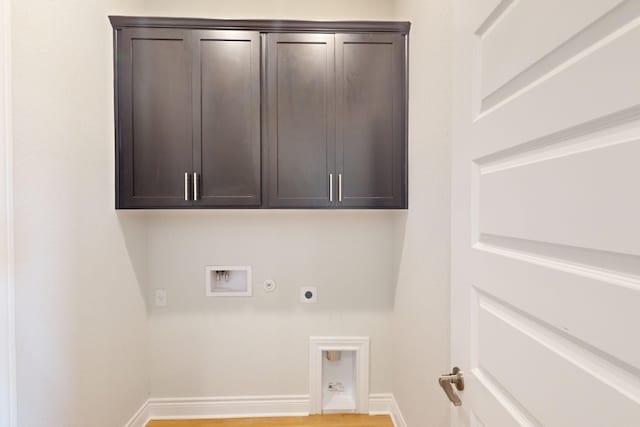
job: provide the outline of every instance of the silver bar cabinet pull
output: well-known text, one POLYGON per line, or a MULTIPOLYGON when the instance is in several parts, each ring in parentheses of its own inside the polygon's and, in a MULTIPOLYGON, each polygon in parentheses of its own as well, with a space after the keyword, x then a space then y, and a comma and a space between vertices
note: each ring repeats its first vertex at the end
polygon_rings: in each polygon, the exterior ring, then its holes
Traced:
POLYGON ((189 173, 187 172, 185 172, 184 177, 184 200, 187 201, 189 200, 189 173))
POLYGON ((193 195, 195 201, 199 200, 199 191, 198 174, 194 172, 193 175, 194 197, 193 195))
POLYGON ((331 173, 330 176, 330 202, 333 202, 333 173, 331 173))
POLYGON ((339 202, 342 202, 343 197, 342 196, 342 186, 343 188, 342 181, 342 174, 340 174, 338 175, 339 181, 339 186, 338 193, 339 191, 339 196, 338 198, 339 202))

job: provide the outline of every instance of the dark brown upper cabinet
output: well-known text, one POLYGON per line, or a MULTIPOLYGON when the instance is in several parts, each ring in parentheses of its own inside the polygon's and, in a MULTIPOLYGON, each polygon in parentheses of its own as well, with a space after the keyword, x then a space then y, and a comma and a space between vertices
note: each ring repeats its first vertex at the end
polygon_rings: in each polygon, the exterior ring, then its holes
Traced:
POLYGON ((256 32, 232 31, 193 31, 194 43, 193 61, 194 73, 194 158, 196 178, 194 185, 194 205, 204 207, 259 207, 261 202, 260 97, 260 35, 256 32))
POLYGON ((118 36, 117 57, 117 143, 117 208, 184 207, 192 204, 184 194, 193 170, 192 60, 190 42, 190 31, 178 29, 157 29, 136 28, 123 30, 118 36))
POLYGON ((405 22, 338 22, 156 18, 113 16, 115 56, 116 184, 116 208, 407 208, 407 110, 406 47, 410 24, 405 22))
POLYGON ((406 148, 404 39, 400 33, 338 34, 306 34, 269 34, 267 38, 266 97, 267 103, 265 123, 268 166, 265 175, 269 208, 310 208, 321 207, 344 208, 406 208, 406 148))
POLYGON ((405 160, 404 83, 403 57, 404 47, 402 37, 398 34, 336 34, 336 88, 337 162, 338 185, 337 206, 347 208, 401 208, 406 206, 406 164, 405 160))
POLYGON ((180 29, 126 28, 117 34, 117 102, 118 138, 118 177, 117 208, 245 207, 259 207, 261 202, 260 164, 260 36, 258 32, 234 31, 201 31, 180 29))
POLYGON ((267 104, 265 122, 268 152, 265 173, 267 182, 269 206, 274 208, 307 207, 318 208, 336 206, 332 188, 336 174, 335 150, 336 146, 335 121, 335 107, 334 36, 330 34, 269 34, 267 38, 267 104))

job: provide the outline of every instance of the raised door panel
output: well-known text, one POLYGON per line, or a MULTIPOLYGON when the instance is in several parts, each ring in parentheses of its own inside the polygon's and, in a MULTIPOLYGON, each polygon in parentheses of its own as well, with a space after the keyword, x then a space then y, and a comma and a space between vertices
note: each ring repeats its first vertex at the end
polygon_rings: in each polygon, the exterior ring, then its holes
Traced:
POLYGON ((403 116, 404 94, 403 39, 400 34, 338 34, 336 39, 337 121, 337 131, 338 207, 362 207, 401 208, 405 206, 405 184, 404 123, 403 116))
POLYGON ((194 50, 194 111, 195 161, 196 171, 200 177, 198 184, 198 198, 195 202, 196 206, 226 207, 241 206, 260 206, 260 35, 256 32, 232 31, 195 31, 193 35, 195 43, 194 50))
POLYGON ((478 1, 458 0, 454 3, 454 62, 452 207, 452 364, 464 368, 467 383, 453 425, 467 425, 463 419, 477 419, 483 425, 509 425, 503 421, 510 417, 519 425, 544 426, 633 426, 640 420, 640 344, 629 337, 630 326, 640 323, 640 228, 638 224, 640 205, 636 189, 640 176, 636 161, 640 156, 640 57, 636 54, 640 39, 640 3, 636 1, 603 0, 591 1, 483 0, 484 6, 476 10, 478 1))
POLYGON ((192 171, 193 163, 191 61, 190 36, 188 31, 171 29, 126 29, 119 32, 117 48, 118 115, 117 120, 119 168, 118 175, 117 208, 182 207, 192 204, 185 196, 188 187, 185 183, 185 174, 192 171))
POLYGON ((267 44, 267 98, 266 133, 268 137, 266 176, 269 207, 329 207, 335 203, 335 187, 330 176, 335 173, 335 82, 334 59, 334 36, 325 34, 269 34, 267 44))

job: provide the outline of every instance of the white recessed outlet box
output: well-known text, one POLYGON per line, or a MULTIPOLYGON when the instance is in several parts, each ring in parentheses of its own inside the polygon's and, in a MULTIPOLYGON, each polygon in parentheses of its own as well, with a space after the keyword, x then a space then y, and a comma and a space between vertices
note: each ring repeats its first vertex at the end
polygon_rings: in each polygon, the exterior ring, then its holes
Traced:
POLYGON ((220 296, 241 296, 248 297, 252 296, 252 278, 250 266, 206 266, 206 295, 215 297, 220 296))

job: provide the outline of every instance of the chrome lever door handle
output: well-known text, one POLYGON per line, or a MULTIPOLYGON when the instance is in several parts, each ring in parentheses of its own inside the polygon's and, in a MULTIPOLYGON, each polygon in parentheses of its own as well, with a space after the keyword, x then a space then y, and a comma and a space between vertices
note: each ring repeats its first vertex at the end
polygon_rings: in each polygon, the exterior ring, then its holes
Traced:
POLYGON ((461 391, 464 390, 464 382, 463 373, 458 367, 454 367, 451 374, 444 374, 439 377, 439 384, 442 388, 447 396, 454 406, 461 406, 462 403, 459 397, 455 392, 452 385, 455 385, 457 390, 461 391))

